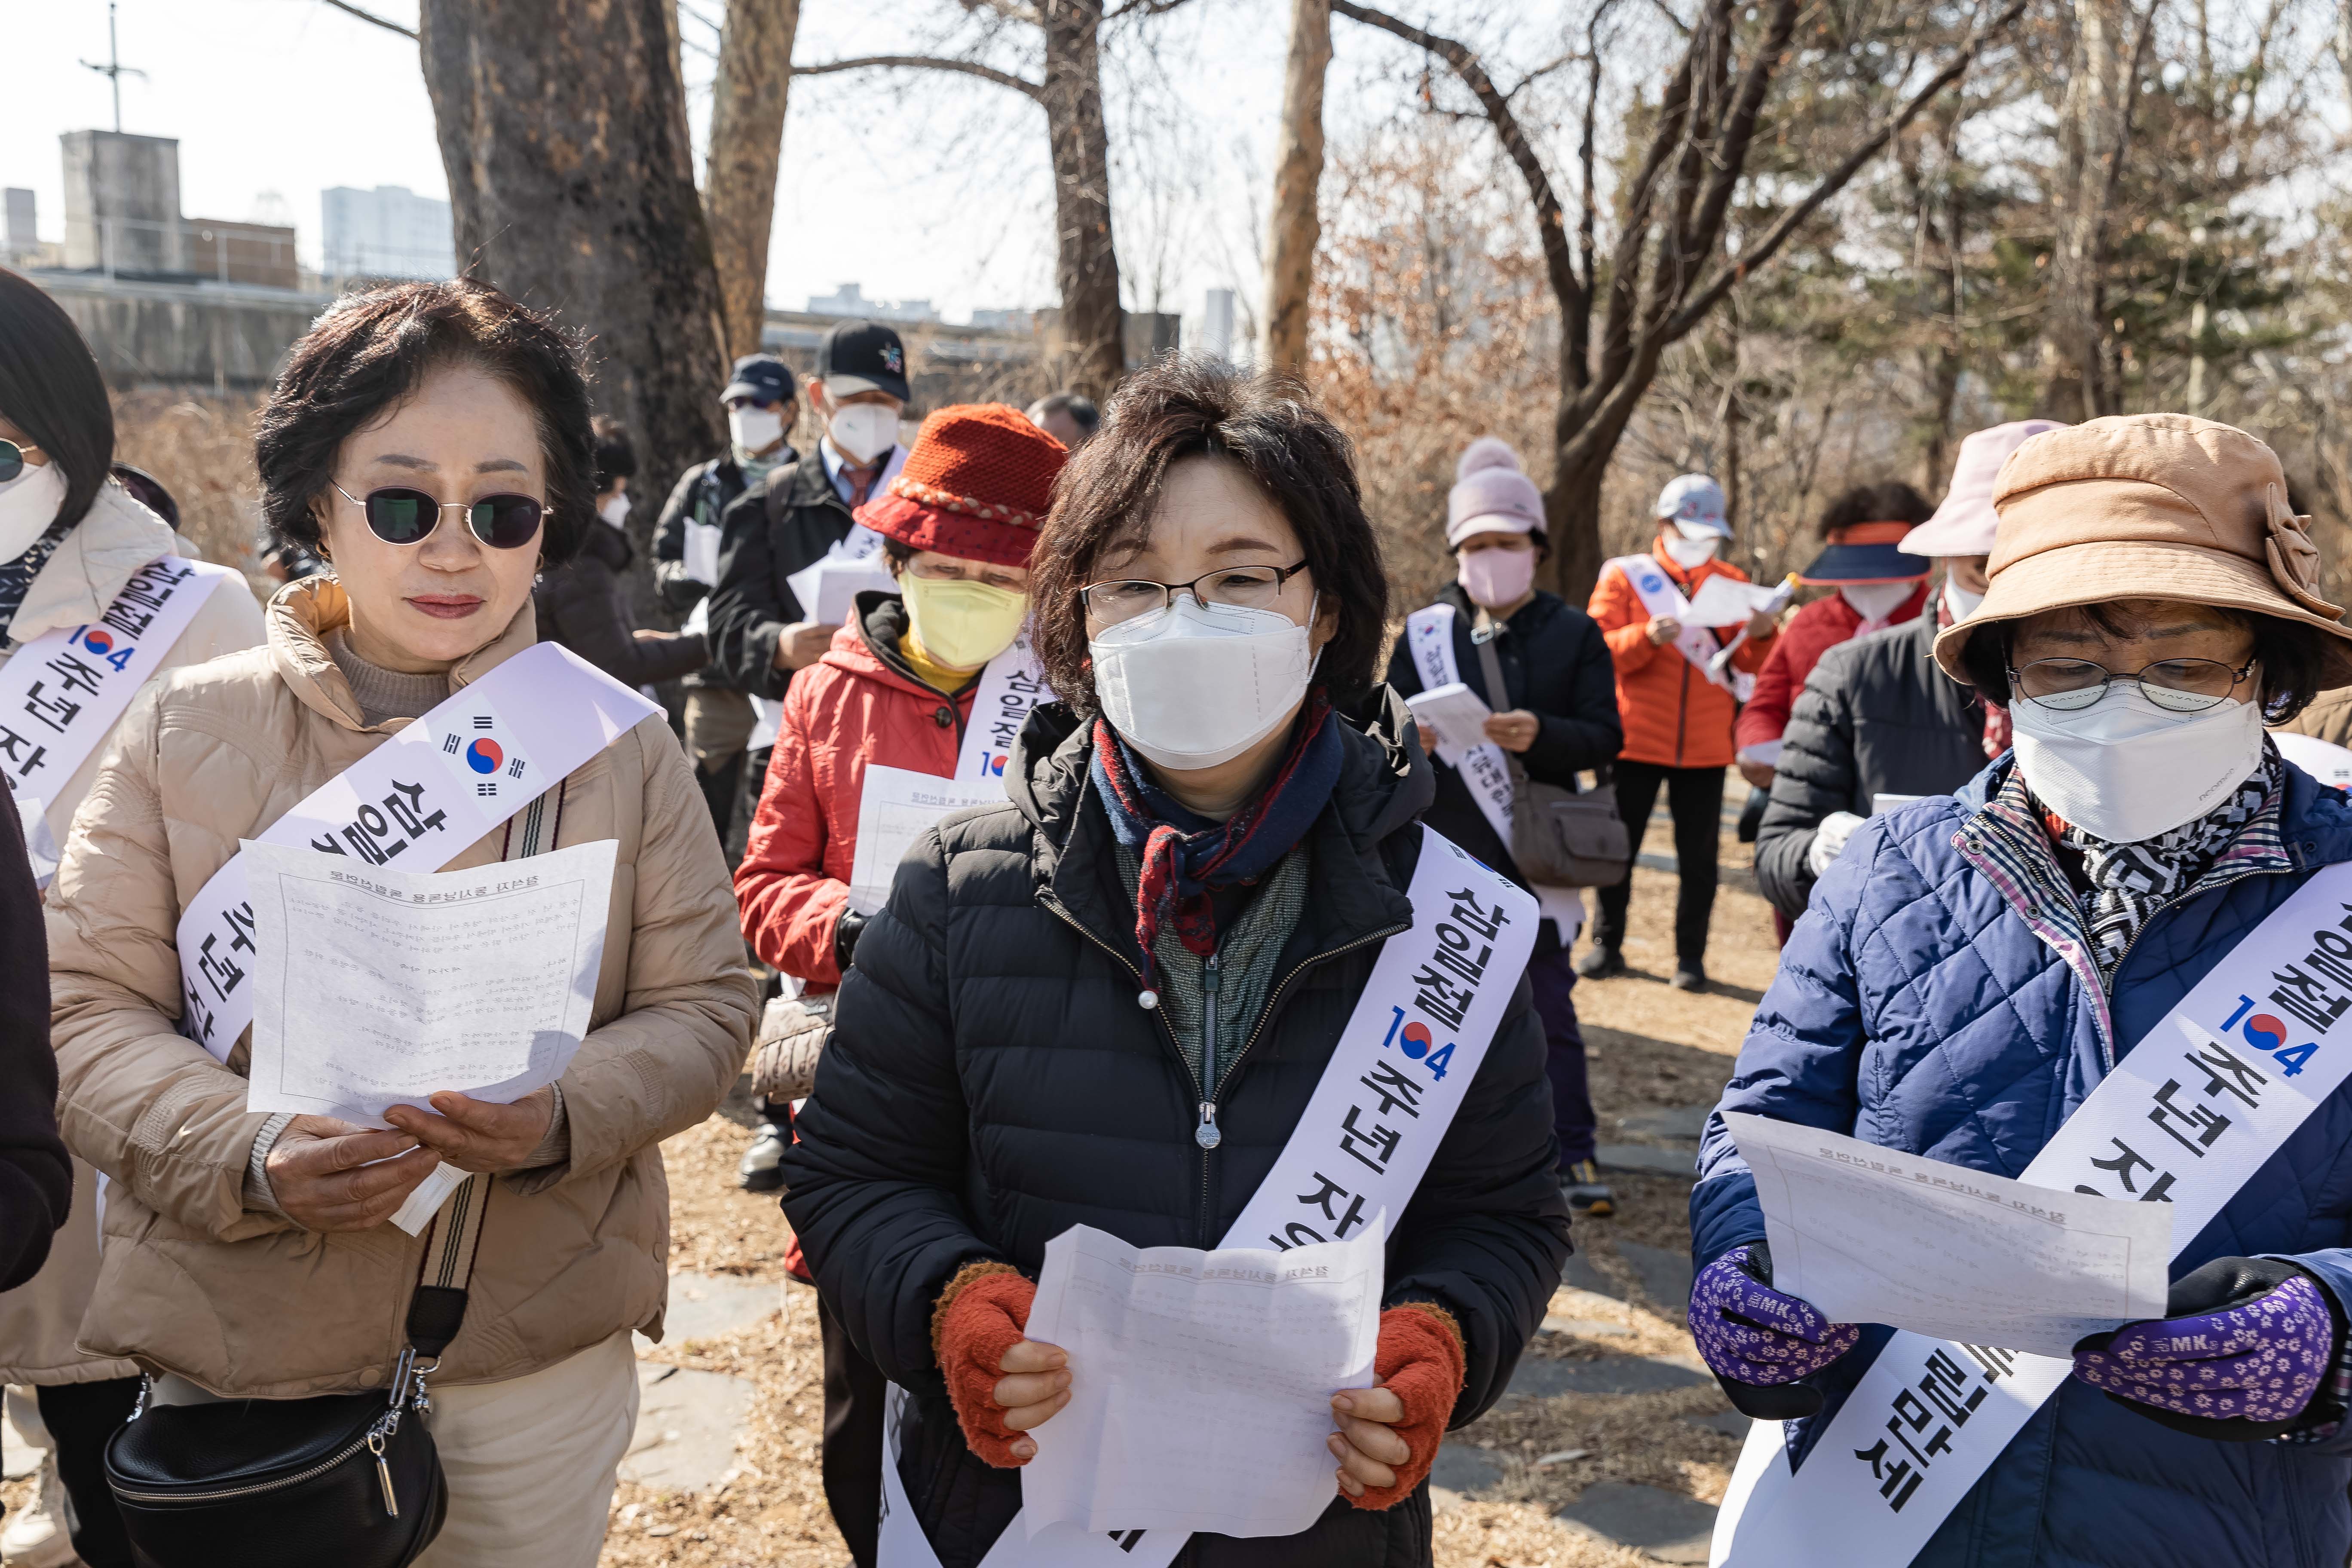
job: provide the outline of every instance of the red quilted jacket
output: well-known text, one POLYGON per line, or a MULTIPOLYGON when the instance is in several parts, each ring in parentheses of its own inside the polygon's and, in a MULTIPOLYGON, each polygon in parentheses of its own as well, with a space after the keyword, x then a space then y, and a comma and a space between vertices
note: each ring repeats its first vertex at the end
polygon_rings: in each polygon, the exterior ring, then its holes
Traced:
MULTIPOLYGON (((1813 668, 1829 649, 1854 637, 1864 618, 1842 595, 1832 593, 1801 607, 1787 622, 1758 675, 1751 699, 1741 710, 1735 724, 1735 743, 1741 750, 1781 739, 1795 701, 1813 668)), ((1927 601, 1927 584, 1924 582, 1890 616, 1889 626, 1908 622, 1916 616, 1927 601)))
POLYGON ((852 873, 865 769, 870 763, 944 776, 952 774, 977 682, 951 700, 919 681, 897 649, 908 624, 901 600, 861 596, 860 613, 838 631, 824 657, 793 678, 744 858, 734 875, 744 933, 761 960, 821 993, 838 986, 834 938, 852 873))

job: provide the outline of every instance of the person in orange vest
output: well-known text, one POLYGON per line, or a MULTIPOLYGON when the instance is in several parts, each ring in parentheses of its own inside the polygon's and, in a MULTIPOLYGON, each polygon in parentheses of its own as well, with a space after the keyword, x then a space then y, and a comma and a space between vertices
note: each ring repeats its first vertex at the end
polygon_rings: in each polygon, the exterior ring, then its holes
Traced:
MULTIPOLYGON (((1746 584, 1747 574, 1717 556, 1731 532, 1721 487, 1706 474, 1686 474, 1669 482, 1657 501, 1657 532, 1649 553, 1606 562, 1588 604, 1612 653, 1625 742, 1614 769, 1619 807, 1636 854, 1661 787, 1672 814, 1679 881, 1675 925, 1676 962, 1671 984, 1692 993, 1706 988, 1705 952, 1717 882, 1719 823, 1726 770, 1734 761, 1733 722, 1740 701, 1773 648, 1779 627, 1773 615, 1759 610, 1744 625, 1714 629, 1685 626, 1680 617, 1708 579, 1720 576, 1746 584), (1725 669, 1711 669, 1714 656, 1745 632, 1725 669)), ((1591 946, 1575 963, 1578 973, 1594 979, 1625 973, 1622 949, 1631 893, 1631 869, 1623 881, 1600 889, 1591 946)))

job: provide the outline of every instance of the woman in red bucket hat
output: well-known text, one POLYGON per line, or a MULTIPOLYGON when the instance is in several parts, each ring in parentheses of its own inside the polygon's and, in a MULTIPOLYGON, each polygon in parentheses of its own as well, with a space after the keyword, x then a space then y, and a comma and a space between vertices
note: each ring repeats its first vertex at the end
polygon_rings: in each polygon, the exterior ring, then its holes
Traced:
MULTIPOLYGON (((803 986, 803 1005, 793 1021, 800 1040, 820 1040, 828 1001, 847 967, 866 915, 851 907, 851 883, 866 771, 872 764, 951 778, 983 771, 1007 748, 988 746, 992 733, 1018 721, 1002 710, 1043 698, 1036 681, 985 679, 1015 645, 1027 616, 1028 560, 1067 450, 1007 405, 942 407, 927 418, 900 474, 856 513, 859 525, 878 534, 898 593, 864 592, 822 658, 793 678, 746 851, 735 878, 745 936, 761 959, 803 986), (982 689, 991 689, 990 713, 974 714, 982 689)), ((857 1563, 873 1563, 880 1486, 883 1380, 820 1303, 826 1381, 823 1471, 830 1509, 857 1563)), ((754 1066, 755 1090, 778 1100, 805 1095, 815 1055, 764 1044, 754 1066)))

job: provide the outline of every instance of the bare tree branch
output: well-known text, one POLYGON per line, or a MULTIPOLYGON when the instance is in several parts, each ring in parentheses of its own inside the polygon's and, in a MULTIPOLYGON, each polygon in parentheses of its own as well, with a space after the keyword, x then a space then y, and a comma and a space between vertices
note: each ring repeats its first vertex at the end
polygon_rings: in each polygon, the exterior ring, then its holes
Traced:
POLYGON ((1909 99, 1898 111, 1864 140, 1833 170, 1824 175, 1807 196, 1783 215, 1749 252, 1721 268, 1671 321, 1668 331, 1677 335, 1690 330, 1727 291, 1769 260, 1821 205, 1847 184, 1856 174, 1947 87, 1965 74, 1986 44, 2012 26, 2028 8, 2032 0, 2012 0, 2012 4, 1986 27, 1965 42, 1949 63, 1909 99))
POLYGON ((1121 3, 1107 10, 1103 18, 1105 22, 1114 21, 1130 15, 1155 16, 1169 14, 1190 3, 1190 0, 1121 0, 1121 3))
POLYGON ((976 62, 950 58, 919 56, 876 56, 792 67, 791 74, 795 78, 824 75, 869 68, 912 68, 943 70, 973 76, 1018 91, 1033 100, 1042 101, 1044 88, 1017 75, 976 62))
POLYGON ((1020 4, 1018 0, 958 0, 967 13, 988 13, 1003 19, 1043 26, 1043 16, 1035 6, 1020 4))
POLYGON ((413 29, 364 9, 348 0, 320 0, 323 4, 354 17, 414 41, 418 40, 418 33, 413 29))
POLYGON ((1691 26, 1681 19, 1672 9, 1665 0, 1652 0, 1653 6, 1664 19, 1669 23, 1681 37, 1687 38, 1691 33, 1691 26))

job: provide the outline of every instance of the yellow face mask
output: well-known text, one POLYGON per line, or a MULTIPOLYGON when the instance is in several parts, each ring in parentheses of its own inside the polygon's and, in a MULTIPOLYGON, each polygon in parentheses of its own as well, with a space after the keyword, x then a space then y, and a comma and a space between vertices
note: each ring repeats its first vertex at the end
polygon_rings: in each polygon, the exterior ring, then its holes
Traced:
POLYGON ((927 654, 944 667, 957 671, 981 668, 1013 643, 1027 614, 1028 595, 979 583, 929 579, 907 572, 900 576, 899 585, 914 637, 927 654))

